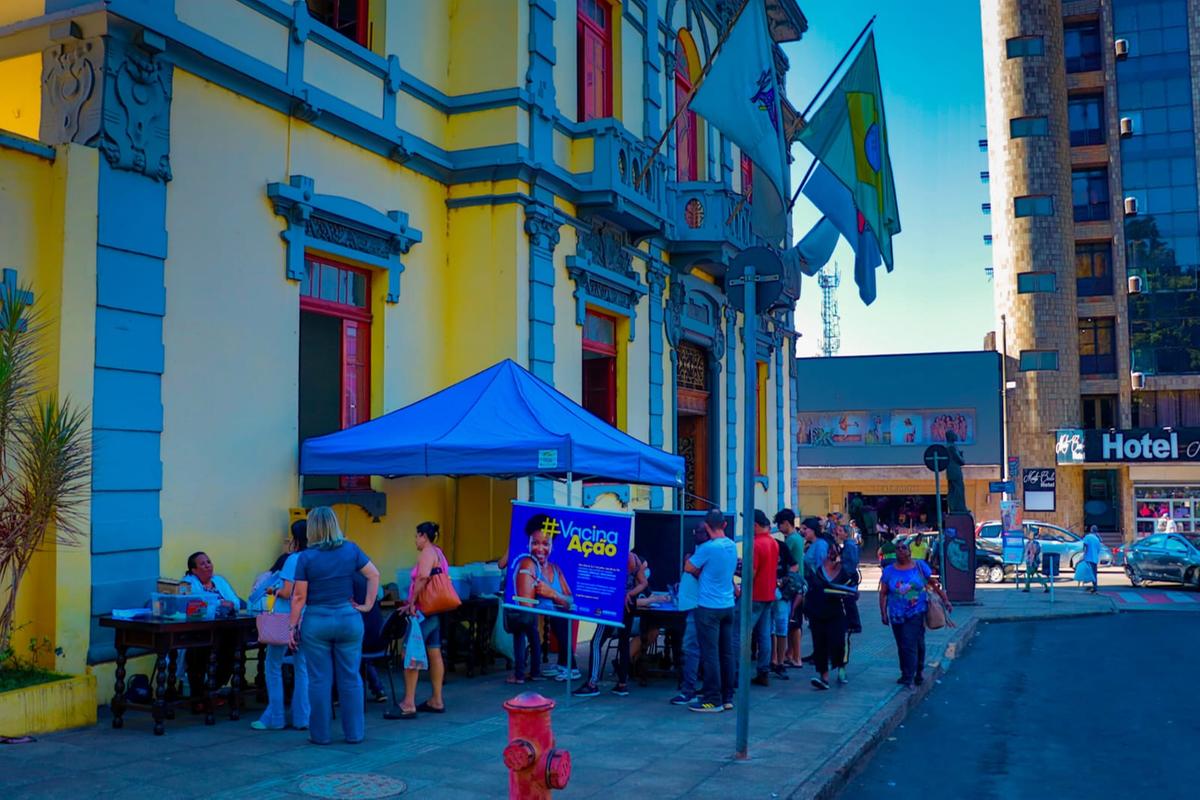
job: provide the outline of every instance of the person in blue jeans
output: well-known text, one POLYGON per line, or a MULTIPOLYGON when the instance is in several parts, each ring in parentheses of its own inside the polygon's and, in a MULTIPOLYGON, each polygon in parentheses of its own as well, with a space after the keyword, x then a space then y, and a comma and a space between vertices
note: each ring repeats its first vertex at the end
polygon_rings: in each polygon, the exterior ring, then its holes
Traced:
POLYGON ((710 540, 697 548, 684 564, 685 571, 698 578, 697 608, 693 611, 704 672, 702 697, 689 704, 689 710, 704 713, 714 713, 733 708, 732 698, 736 672, 733 646, 733 631, 735 596, 733 578, 737 563, 737 548, 725 533, 725 517, 720 511, 715 509, 707 513, 704 523, 710 540))
POLYGON ((901 673, 897 683, 908 688, 922 685, 924 681, 925 647, 925 613, 928 607, 928 594, 931 590, 942 599, 948 613, 953 609, 945 593, 932 575, 931 569, 925 561, 913 559, 907 542, 897 542, 896 547, 896 561, 883 570, 878 593, 882 623, 892 628, 897 647, 901 673))
POLYGON ((342 715, 342 728, 347 743, 361 743, 365 735, 363 683, 359 671, 364 630, 362 615, 371 612, 378 593, 380 572, 357 545, 345 539, 332 509, 323 506, 311 510, 307 519, 308 547, 297 560, 290 616, 291 645, 302 649, 308 670, 310 709, 309 727, 310 741, 316 744, 329 744, 331 740, 332 690, 336 680, 342 715), (353 603, 353 575, 357 571, 367 578, 365 603, 353 603))
MULTIPOLYGON (((298 519, 291 527, 286 551, 270 572, 277 576, 265 591, 273 590, 275 598, 273 614, 290 614, 291 600, 294 588, 295 571, 300 555, 307 548, 307 521, 298 519)), ((259 719, 250 725, 254 730, 279 730, 287 726, 282 668, 284 660, 289 653, 288 645, 267 645, 265 655, 265 679, 268 696, 268 705, 259 719)), ((297 649, 292 654, 294 685, 291 710, 292 727, 302 731, 308 728, 310 711, 308 675, 303 651, 297 649)))
MULTIPOLYGON (((700 661, 700 651, 694 612, 698 602, 699 582, 695 575, 685 572, 681 577, 676 597, 676 606, 679 611, 686 612, 681 642, 682 659, 679 692, 669 701, 674 705, 688 705, 697 699, 696 692, 700 661)), ((697 547, 708 541, 708 533, 705 525, 698 525, 693 531, 694 540, 697 547)))

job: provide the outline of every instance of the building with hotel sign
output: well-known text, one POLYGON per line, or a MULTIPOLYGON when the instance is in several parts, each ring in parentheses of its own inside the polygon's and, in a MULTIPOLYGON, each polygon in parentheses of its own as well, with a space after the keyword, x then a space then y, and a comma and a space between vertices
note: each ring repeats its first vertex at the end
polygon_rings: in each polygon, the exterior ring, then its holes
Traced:
MULTIPOLYGON (((1116 472, 1118 481, 1132 489, 1124 513, 1127 537, 1140 537, 1164 527, 1168 519, 1179 532, 1200 531, 1200 427, 1059 431, 1056 451, 1060 469, 1078 467, 1085 470, 1085 477, 1097 472, 1116 472)), ((1089 510, 1093 516, 1099 516, 1103 511, 1098 504, 1089 510)))
MULTIPOLYGON (((989 493, 989 483, 1000 479, 1003 460, 1000 358, 992 351, 923 354, 802 358, 796 361, 798 375, 797 426, 797 490, 800 515, 847 512, 856 499, 875 510, 878 521, 889 526, 936 525, 934 474, 926 468, 922 457, 928 445, 945 441, 945 432, 954 430, 967 463, 963 470, 967 504, 977 521, 998 517, 1000 495, 989 493)), ((945 504, 946 485, 943 478, 941 488, 945 504)))
MULTIPOLYGON (((686 456, 688 505, 740 509, 744 380, 749 369, 760 391, 756 499, 766 509, 794 503, 793 279, 776 308, 750 321, 760 360, 743 363, 742 321, 726 290, 726 267, 739 251, 763 243, 751 228, 753 165, 722 132, 691 112, 667 129, 739 4, 718 0, 6 0, 0 4, 0 261, 6 285, 29 284, 46 319, 46 372, 53 389, 91 407, 93 469, 85 517, 86 545, 39 553, 23 589, 17 622, 63 648, 57 668, 72 674, 113 659, 112 633, 96 620, 113 609, 143 606, 159 576, 179 578, 189 553, 203 549, 242 595, 276 557, 293 508, 330 504, 388 580, 414 559, 413 530, 422 519, 438 520, 452 564, 496 558, 507 545, 510 500, 566 501, 565 486, 530 480, 361 477, 297 480, 298 442, 377 417, 509 358, 638 440, 686 456)), ((670 508, 678 502, 669 489, 577 481, 573 497, 590 506, 670 508)), ((780 86, 789 64, 781 45, 799 40, 808 24, 795 0, 764 0, 780 86)), ((798 114, 783 99, 783 135, 794 133, 798 114)))
POLYGON ((1094 524, 1113 542, 1145 529, 1144 511, 1164 509, 1192 524, 1193 498, 1200 499, 1200 471, 1185 458, 1100 457, 1098 431, 1116 431, 1128 443, 1152 431, 1151 440, 1200 424, 1200 213, 1198 209, 1200 102, 1200 2, 1196 0, 983 0, 981 15, 987 109, 987 149, 994 287, 996 348, 1008 357, 1008 451, 1026 466, 1046 468, 1061 458, 1055 431, 1085 430, 1087 459, 1058 464, 1054 511, 1024 510, 1027 518, 1048 520, 1078 531, 1094 524))

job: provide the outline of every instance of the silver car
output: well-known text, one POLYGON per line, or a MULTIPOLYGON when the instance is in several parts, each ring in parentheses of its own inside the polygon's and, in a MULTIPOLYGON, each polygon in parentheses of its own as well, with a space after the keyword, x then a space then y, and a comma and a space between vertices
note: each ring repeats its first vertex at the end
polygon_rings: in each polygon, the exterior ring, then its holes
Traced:
POLYGON ((1178 583, 1200 587, 1200 534, 1174 534, 1160 533, 1152 534, 1125 547, 1126 558, 1125 571, 1132 585, 1136 587, 1149 580, 1178 583))
MULTIPOLYGON (((1060 570, 1074 570, 1083 557, 1083 546, 1082 537, 1068 530, 1052 524, 1040 522, 1024 522, 1023 527, 1026 539, 1032 533, 1038 541, 1043 554, 1057 553, 1060 558, 1060 570)), ((989 520, 977 526, 977 536, 980 542, 993 547, 1002 547, 1000 521, 989 520)), ((1112 564, 1112 553, 1108 547, 1101 547, 1100 566, 1107 566, 1112 564)))

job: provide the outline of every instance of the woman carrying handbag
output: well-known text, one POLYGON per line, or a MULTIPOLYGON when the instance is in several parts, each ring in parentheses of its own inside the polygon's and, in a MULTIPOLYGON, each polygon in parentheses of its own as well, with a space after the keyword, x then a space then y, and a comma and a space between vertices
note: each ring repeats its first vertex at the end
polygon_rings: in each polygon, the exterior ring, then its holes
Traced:
POLYGON ((404 673, 405 695, 401 704, 401 719, 414 719, 418 712, 440 714, 446 712, 442 692, 445 670, 442 654, 440 614, 458 607, 461 602, 454 591, 448 575, 448 562, 442 550, 434 544, 440 531, 438 525, 430 520, 417 525, 415 539, 418 558, 413 568, 408 601, 404 609, 410 616, 410 626, 417 618, 416 612, 423 614, 418 623, 425 646, 432 690, 431 698, 417 705, 415 699, 420 670, 406 668, 404 673))

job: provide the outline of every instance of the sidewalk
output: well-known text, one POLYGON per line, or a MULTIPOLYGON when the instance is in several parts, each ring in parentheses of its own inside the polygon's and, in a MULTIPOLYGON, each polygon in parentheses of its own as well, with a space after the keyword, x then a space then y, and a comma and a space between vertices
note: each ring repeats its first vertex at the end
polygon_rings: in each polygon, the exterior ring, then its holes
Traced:
MULTIPOLYGON (((564 699, 565 684, 549 682, 531 686, 559 702, 553 718, 558 744, 571 752, 574 774, 562 798, 620 796, 634 792, 658 798, 716 798, 829 797, 837 791, 849 770, 934 685, 936 678, 969 640, 979 622, 1114 612, 1112 599, 1059 586, 1053 606, 1046 595, 1005 588, 979 588, 977 606, 955 608, 957 627, 928 633, 928 681, 921 691, 903 690, 894 683, 898 670, 891 631, 879 623, 875 593, 864 593, 860 601, 865 632, 854 638, 848 686, 818 693, 809 685, 812 669, 791 670, 791 681, 773 681, 770 688, 751 687, 750 761, 733 762, 735 714, 698 714, 667 704, 675 689, 672 681, 656 681, 625 698, 608 695, 582 700, 564 699)), ((153 737, 149 714, 130 713, 123 730, 111 730, 106 713, 94 728, 43 737, 36 744, 0 748, 0 797, 19 798, 161 796, 239 798, 301 797, 301 778, 347 772, 369 781, 374 774, 406 782, 409 796, 448 800, 506 797, 507 772, 500 760, 508 729, 501 703, 515 693, 500 671, 472 679, 451 674, 446 687, 448 714, 409 721, 383 721, 379 705, 368 709, 367 742, 357 745, 311 746, 303 732, 255 732, 247 726, 258 714, 252 710, 238 723, 222 719, 212 728, 185 713, 168 725, 165 737, 153 737)))

